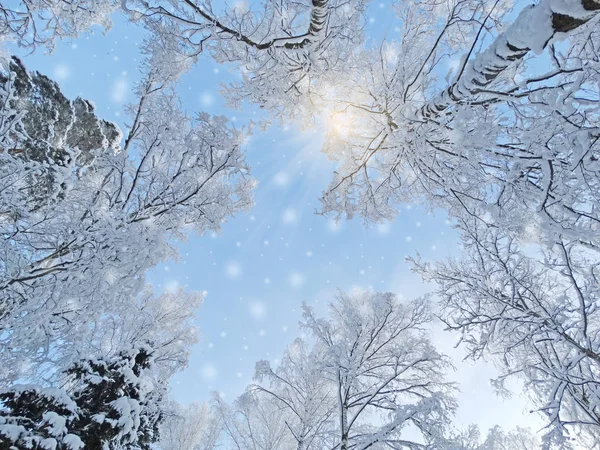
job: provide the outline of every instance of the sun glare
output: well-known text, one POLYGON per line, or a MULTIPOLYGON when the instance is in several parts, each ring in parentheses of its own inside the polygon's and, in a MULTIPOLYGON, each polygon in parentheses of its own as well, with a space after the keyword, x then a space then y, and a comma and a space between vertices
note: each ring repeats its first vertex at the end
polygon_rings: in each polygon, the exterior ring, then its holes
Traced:
POLYGON ((324 114, 325 132, 331 137, 342 139, 347 138, 356 128, 359 125, 357 119, 354 115, 347 112, 339 112, 327 110, 324 114))

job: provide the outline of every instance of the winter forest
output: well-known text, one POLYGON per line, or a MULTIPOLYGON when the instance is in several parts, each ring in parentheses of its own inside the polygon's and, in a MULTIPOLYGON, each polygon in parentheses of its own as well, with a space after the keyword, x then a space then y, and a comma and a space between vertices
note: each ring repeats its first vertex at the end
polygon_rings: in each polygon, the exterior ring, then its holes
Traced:
POLYGON ((600 0, 0 0, 0 450, 600 450, 600 47, 600 0))

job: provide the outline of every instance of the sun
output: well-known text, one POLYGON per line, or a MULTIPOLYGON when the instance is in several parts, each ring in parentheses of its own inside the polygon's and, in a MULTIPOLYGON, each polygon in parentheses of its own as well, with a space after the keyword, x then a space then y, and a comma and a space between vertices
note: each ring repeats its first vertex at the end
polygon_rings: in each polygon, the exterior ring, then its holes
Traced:
POLYGON ((325 131, 329 138, 344 140, 353 134, 357 132, 357 128, 359 125, 359 121, 357 116, 347 111, 337 111, 329 109, 326 109, 323 114, 323 123, 325 131))
POLYGON ((349 114, 340 112, 338 112, 330 115, 328 120, 329 126, 333 132, 341 137, 345 137, 349 135, 353 129, 357 124, 355 118, 349 114))

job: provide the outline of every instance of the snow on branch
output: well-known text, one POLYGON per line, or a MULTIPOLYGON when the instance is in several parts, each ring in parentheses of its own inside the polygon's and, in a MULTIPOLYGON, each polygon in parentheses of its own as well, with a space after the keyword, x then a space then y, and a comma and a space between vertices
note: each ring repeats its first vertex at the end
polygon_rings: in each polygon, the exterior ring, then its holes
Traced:
MULTIPOLYGON (((80 118, 64 137, 57 133, 84 101, 56 105, 42 116, 32 107, 16 121, 10 99, 27 106, 27 92, 12 92, 1 113, 20 133, 8 131, 0 154, 7 176, 1 179, 0 220, 2 261, 0 267, 0 354, 5 362, 0 369, 0 379, 4 382, 20 377, 19 372, 34 360, 47 361, 60 355, 54 345, 76 341, 89 331, 88 325, 99 321, 125 301, 134 302, 144 285, 144 274, 147 269, 175 254, 171 242, 195 232, 201 234, 209 230, 218 230, 227 217, 251 206, 254 181, 249 174, 243 155, 244 133, 229 126, 226 119, 202 113, 193 118, 184 114, 172 89, 151 77, 138 88, 138 102, 130 106, 131 126, 122 148, 107 145, 106 135, 99 132, 105 124, 84 108, 80 118), (70 139, 69 133, 82 132, 85 139, 70 139), (38 135, 32 135, 27 121, 34 121, 38 135), (55 131, 50 138, 42 132, 52 126, 55 131)), ((50 83, 52 98, 64 99, 56 85, 50 83)), ((43 97, 45 91, 34 90, 43 97)))
POLYGON ((481 93, 491 84, 511 65, 520 60, 530 52, 539 53, 554 39, 574 30, 594 19, 600 10, 600 0, 542 0, 537 4, 526 7, 509 27, 495 39, 488 49, 476 55, 467 65, 456 81, 418 111, 417 118, 424 120, 437 117, 452 105, 481 93))

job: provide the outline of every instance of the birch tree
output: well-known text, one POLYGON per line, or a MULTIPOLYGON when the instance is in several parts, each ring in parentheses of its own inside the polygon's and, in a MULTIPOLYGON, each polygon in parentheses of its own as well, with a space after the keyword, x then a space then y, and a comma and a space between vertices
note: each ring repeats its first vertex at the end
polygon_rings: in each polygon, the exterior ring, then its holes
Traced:
POLYGON ((244 80, 224 90, 232 106, 249 99, 281 119, 302 118, 326 124, 331 138, 323 150, 341 164, 323 198, 323 213, 362 215, 370 222, 393 218, 398 203, 409 198, 422 198, 450 209, 472 211, 475 202, 487 205, 496 220, 509 211, 539 210, 532 220, 541 222, 541 228, 566 225, 585 235, 596 222, 593 174, 595 161, 597 101, 593 86, 597 71, 595 28, 599 7, 597 0, 545 0, 524 9, 512 24, 506 24, 507 12, 515 5, 509 1, 456 0, 451 2, 401 2, 396 5, 400 38, 382 43, 377 49, 364 44, 363 1, 340 2, 336 0, 270 3, 219 8, 211 3, 127 0, 120 5, 132 22, 140 22, 153 34, 143 47, 152 57, 154 68, 162 67, 175 79, 195 63, 202 52, 208 52, 219 62, 233 63, 241 72, 244 80), (545 51, 550 57, 551 69, 535 74, 531 68, 536 54, 545 51), (441 70, 452 61, 458 62, 446 88, 440 81, 441 70), (534 139, 539 130, 544 130, 543 139, 534 139), (475 189, 482 185, 491 185, 488 190, 475 189), (574 151, 561 152, 565 144, 574 151), (565 167, 577 169, 574 176, 565 167))
MULTIPOLYGON (((483 37, 493 28, 498 4, 491 4, 482 15, 467 54, 459 62, 447 89, 439 89, 437 78, 445 53, 448 28, 455 27, 448 18, 430 52, 409 52, 420 31, 420 21, 406 21, 402 41, 382 46, 379 56, 365 52, 373 69, 358 83, 354 77, 333 99, 333 111, 326 151, 342 163, 323 199, 323 212, 338 215, 360 215, 369 222, 393 218, 400 202, 420 200, 431 206, 447 208, 467 243, 465 261, 420 272, 441 284, 439 290, 449 327, 463 331, 463 342, 474 356, 492 355, 506 374, 521 374, 528 383, 532 397, 548 418, 547 444, 565 445, 567 431, 590 447, 597 441, 597 415, 593 391, 598 377, 593 356, 598 345, 593 329, 596 298, 598 251, 598 113, 597 2, 541 2, 525 9, 514 22, 490 40, 483 37), (536 53, 543 53, 548 63, 536 64, 536 53), (497 273, 511 273, 496 284, 497 273), (521 306, 515 298, 526 297, 521 306)), ((410 3, 405 8, 405 17, 417 16, 410 3)))
POLYGON ((580 28, 595 19, 600 9, 600 3, 594 0, 576 1, 577 2, 543 0, 538 3, 525 7, 514 22, 492 42, 486 50, 476 55, 462 66, 457 79, 445 90, 427 104, 421 108, 420 113, 423 118, 438 116, 453 104, 462 102, 473 96, 494 94, 489 88, 504 71, 530 53, 539 53, 547 47, 552 46, 556 37, 580 28))
MULTIPOLYGON (((219 62, 233 63, 242 74, 241 82, 224 90, 232 106, 248 100, 268 110, 272 117, 322 122, 328 131, 323 151, 340 165, 323 197, 323 212, 337 217, 358 215, 370 222, 394 218, 399 203, 410 200, 448 209, 466 240, 467 253, 461 271, 445 266, 421 271, 444 285, 450 279, 463 290, 442 292, 450 326, 481 336, 464 340, 476 356, 491 352, 508 373, 523 374, 551 425, 548 442, 561 442, 568 427, 594 435, 597 419, 594 388, 596 337, 593 333, 600 221, 598 214, 598 113, 599 95, 598 0, 543 0, 524 9, 511 24, 507 21, 514 2, 472 0, 400 2, 394 6, 399 19, 399 38, 367 46, 362 37, 364 3, 360 1, 267 2, 256 7, 217 8, 213 3, 127 0, 121 4, 132 21, 142 23, 153 35, 144 45, 154 74, 171 81, 190 68, 205 49, 219 62), (505 273, 498 283, 529 305, 523 310, 502 304, 506 299, 487 292, 487 269, 505 273), (515 245, 533 241, 539 247, 525 252, 515 245), (455 66, 445 82, 441 80, 448 64, 455 66)), ((7 200, 4 250, 8 268, 0 311, 0 329, 37 329, 36 343, 65 332, 60 323, 85 308, 73 301, 70 289, 78 275, 106 281, 114 291, 135 292, 143 283, 139 274, 169 254, 166 236, 193 222, 202 231, 248 203, 244 187, 202 205, 227 205, 211 214, 185 215, 190 198, 171 190, 172 182, 183 179, 172 165, 165 179, 148 175, 160 158, 154 143, 189 135, 189 130, 174 129, 161 114, 171 96, 151 79, 139 92, 140 104, 132 109, 132 129, 121 154, 94 160, 97 167, 66 190, 73 193, 39 216, 15 207, 27 178, 12 179, 3 194, 7 200), (163 252, 135 253, 116 237, 122 231, 141 238, 133 248, 152 247, 163 252), (56 231, 75 229, 82 220, 85 238, 76 242, 56 231), (79 208, 76 220, 59 207, 77 194, 79 208), (124 155, 139 145, 142 161, 137 166, 124 155), (32 307, 24 317, 16 313, 25 302, 32 307), (31 296, 32 289, 44 295, 31 296)), ((237 156, 237 134, 218 120, 200 117, 203 141, 217 142, 237 156)), ((3 128, 7 149, 23 138, 21 113, 8 108, 3 128)), ((213 149, 210 145, 211 165, 189 179, 213 180, 213 149)), ((243 178, 241 156, 228 173, 243 178)), ((348 418, 340 420, 340 434, 349 436, 348 418)), ((96 285, 85 298, 103 291, 96 285)), ((7 83, 5 99, 15 97, 7 83)), ((20 163, 5 150, 6 161, 20 163)), ((19 349, 34 347, 18 339, 19 349)), ((201 183, 202 193, 216 191, 201 183)))
MULTIPOLYGON (((487 209, 489 221, 506 226, 520 217, 550 239, 565 228, 588 243, 597 225, 596 137, 598 96, 595 84, 598 64, 596 31, 597 11, 594 2, 580 3, 542 2, 534 8, 528 8, 480 54, 476 52, 477 45, 486 45, 481 35, 492 29, 501 3, 490 3, 470 20, 482 24, 472 28, 460 45, 471 49, 459 62, 451 87, 437 95, 439 71, 448 53, 458 60, 456 44, 452 45, 451 31, 467 18, 457 2, 443 22, 436 38, 436 24, 427 35, 435 43, 429 52, 423 52, 420 37, 423 21, 410 2, 402 10, 404 21, 402 39, 382 45, 380 52, 364 52, 370 71, 347 78, 348 85, 331 98, 330 139, 324 150, 341 164, 323 198, 323 213, 359 215, 370 221, 386 220, 395 216, 399 202, 418 199, 449 209, 453 215, 472 214, 475 207, 487 209), (546 50, 552 67, 534 68, 534 52, 546 50), (568 43, 556 42, 561 37, 569 37, 568 43), (520 57, 514 56, 515 46, 521 49, 520 57), (563 22, 571 24, 567 34, 565 26, 558 27, 563 22), (495 72, 485 65, 496 64, 495 72), (498 52, 497 62, 491 57, 498 52), (466 89, 478 85, 478 89, 466 89)), ((429 24, 442 13, 433 11, 429 24)))

